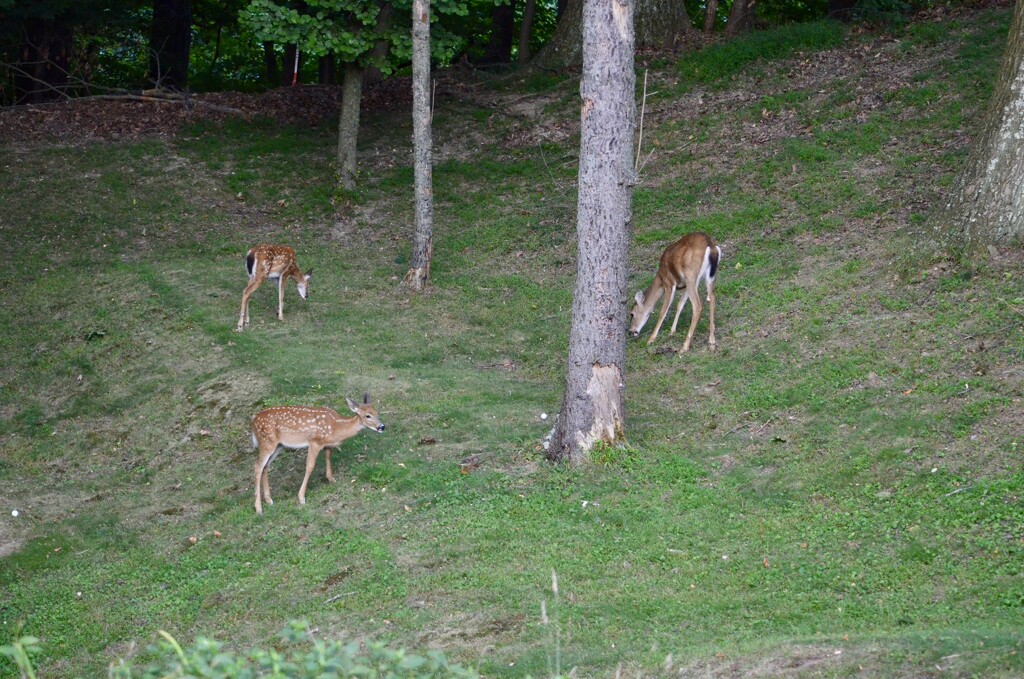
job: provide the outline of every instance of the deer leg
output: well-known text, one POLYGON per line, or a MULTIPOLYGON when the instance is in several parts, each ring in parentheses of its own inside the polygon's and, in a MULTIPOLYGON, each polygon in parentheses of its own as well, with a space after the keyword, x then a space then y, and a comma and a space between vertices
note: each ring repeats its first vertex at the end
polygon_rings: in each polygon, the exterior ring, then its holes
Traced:
POLYGON ((316 459, 321 447, 313 442, 309 444, 305 473, 303 481, 299 491, 298 498, 300 504, 305 504, 305 493, 309 479, 315 466, 316 459))
POLYGON ((259 451, 257 460, 254 466, 255 482, 255 507, 257 514, 262 514, 262 510, 260 490, 261 484, 263 487, 264 495, 268 506, 273 504, 270 494, 267 469, 277 450, 277 446, 273 446, 272 450, 269 446, 260 444, 259 451))
POLYGON ((689 351, 692 339, 694 335, 703 307, 696 289, 695 283, 693 286, 688 285, 688 293, 692 306, 692 317, 688 333, 685 341, 678 353, 683 353, 689 351))
POLYGON ((681 294, 680 299, 678 303, 677 310, 671 327, 670 334, 674 334, 676 333, 678 321, 685 306, 688 298, 688 294, 681 294))
POLYGON ((329 483, 335 483, 335 479, 332 471, 331 462, 331 457, 332 449, 328 447, 324 449, 326 462, 326 477, 329 483))
POLYGON ((278 280, 279 296, 278 318, 281 322, 284 320, 283 315, 283 301, 286 277, 283 275, 281 275, 278 280))
POLYGON ((251 296, 263 281, 257 278, 253 278, 246 287, 243 293, 241 308, 238 324, 236 328, 237 331, 242 331, 244 327, 249 324, 249 318, 248 305, 251 296))
POLYGON ((714 279, 709 279, 707 282, 707 299, 709 304, 710 322, 710 330, 709 345, 711 350, 716 350, 715 323, 715 306, 714 283, 714 279))
POLYGON ((654 342, 663 323, 665 317, 671 305, 675 292, 675 287, 673 286, 666 297, 663 290, 662 292, 662 306, 659 315, 659 317, 652 334, 647 343, 649 345, 654 342))

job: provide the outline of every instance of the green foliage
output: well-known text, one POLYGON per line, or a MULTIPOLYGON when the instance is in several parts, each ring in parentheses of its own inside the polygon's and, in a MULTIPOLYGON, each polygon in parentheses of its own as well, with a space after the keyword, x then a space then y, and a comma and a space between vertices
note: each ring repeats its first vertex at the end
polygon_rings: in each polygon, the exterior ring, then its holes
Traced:
POLYGON ((126 663, 113 666, 110 676, 116 679, 171 679, 175 678, 246 679, 252 677, 265 677, 275 679, 389 677, 396 679, 468 679, 478 676, 475 672, 449 663, 442 652, 432 650, 425 655, 408 654, 403 649, 393 649, 380 642, 367 642, 364 649, 356 641, 346 644, 318 639, 310 630, 307 622, 297 621, 289 624, 281 634, 283 647, 268 649, 253 649, 244 654, 225 649, 224 643, 201 637, 188 647, 183 647, 168 633, 161 631, 162 640, 149 651, 161 658, 138 670, 126 663))
POLYGON ((0 657, 8 658, 19 670, 23 679, 36 679, 36 675, 32 660, 32 656, 38 655, 41 650, 38 639, 30 636, 25 636, 6 645, 0 645, 0 657))
POLYGON ((876 25, 901 25, 907 22, 912 10, 912 5, 904 0, 858 0, 854 8, 854 15, 860 22, 876 25))

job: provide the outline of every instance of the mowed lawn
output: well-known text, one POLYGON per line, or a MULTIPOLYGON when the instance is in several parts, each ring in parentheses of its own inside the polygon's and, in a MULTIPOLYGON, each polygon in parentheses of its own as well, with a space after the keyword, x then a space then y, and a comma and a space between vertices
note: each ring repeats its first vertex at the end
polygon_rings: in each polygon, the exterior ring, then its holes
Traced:
MULTIPOLYGON (((305 619, 319 638, 381 640, 413 650, 439 649, 488 676, 609 676, 1003 676, 1024 675, 1024 481, 1020 452, 1024 422, 1024 286, 1020 248, 1005 248, 954 263, 929 259, 930 215, 962 162, 998 70, 1009 10, 944 14, 878 33, 817 24, 779 29, 651 65, 640 182, 635 189, 630 294, 650 283, 662 248, 688 231, 708 230, 725 249, 717 284, 719 350, 709 351, 705 316, 689 354, 677 357, 681 334, 630 342, 627 361, 628 449, 597 449, 589 466, 572 470, 545 463, 540 444, 561 404, 574 270, 578 87, 572 80, 483 81, 474 91, 441 85, 435 115, 435 249, 431 291, 417 296, 402 288, 413 228, 409 114, 400 107, 364 112, 358 192, 334 191, 333 128, 262 121, 193 122, 173 137, 5 139, 0 145, 0 644, 26 634, 41 638, 40 676, 98 676, 119 657, 144 664, 159 629, 184 642, 211 635, 237 649, 273 645, 288 620, 305 619), (366 393, 374 399, 387 431, 360 433, 332 456, 338 483, 326 483, 321 462, 299 507, 305 454, 283 451, 269 469, 276 503, 255 515, 249 420, 262 407, 285 404, 344 407, 366 393), (288 243, 314 274, 306 303, 289 283, 280 323, 272 284, 252 297, 250 330, 236 334, 246 249, 259 242, 288 243)), ((0 676, 16 676, 16 668, 0 659, 0 676)))

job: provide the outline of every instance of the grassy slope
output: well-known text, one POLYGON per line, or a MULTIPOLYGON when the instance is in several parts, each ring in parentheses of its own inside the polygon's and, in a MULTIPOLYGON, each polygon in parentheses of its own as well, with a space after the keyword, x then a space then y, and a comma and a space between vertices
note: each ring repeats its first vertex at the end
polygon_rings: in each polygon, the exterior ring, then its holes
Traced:
MULTIPOLYGON (((0 638, 29 632, 43 638, 47 676, 94 676, 115 656, 134 656, 161 627, 186 640, 203 633, 245 645, 267 643, 288 618, 305 617, 325 635, 381 637, 414 647, 438 647, 492 675, 545 674, 555 648, 552 627, 539 624, 541 600, 557 612, 562 666, 592 676, 627 670, 694 673, 930 674, 936 665, 957 674, 1020 675, 1024 477, 1019 464, 1024 293, 1017 261, 996 260, 971 270, 915 269, 901 282, 892 264, 963 156, 967 131, 990 87, 1008 19, 1003 11, 913 25, 898 37, 848 37, 840 48, 810 52, 844 39, 827 26, 783 32, 751 49, 779 59, 749 63, 744 42, 654 70, 645 137, 656 151, 635 194, 634 288, 646 284, 663 245, 694 227, 712 231, 726 248, 718 285, 720 352, 706 352, 706 319, 690 355, 680 359, 635 342, 629 347, 629 451, 605 451, 590 470, 558 470, 540 462, 541 412, 557 412, 571 304, 575 138, 550 126, 552 143, 510 146, 533 126, 450 99, 438 112, 437 225, 433 292, 414 299, 397 287, 410 251, 411 189, 404 116, 369 123, 361 193, 330 206, 331 131, 244 124, 193 128, 174 140, 62 146, 9 145, 4 167, 0 404, 0 538, 18 549, 0 559, 0 638), (365 390, 378 398, 387 434, 361 434, 335 455, 341 481, 331 488, 315 473, 305 508, 295 505, 303 458, 282 455, 272 468, 277 502, 259 521, 252 509, 247 420, 263 404, 304 403, 340 406, 365 390), (260 239, 292 243, 317 274, 306 305, 289 289, 283 325, 276 322, 269 289, 254 297, 252 331, 232 333, 243 282, 241 253, 260 239), (557 608, 549 588, 552 569, 561 583, 557 608)), ((575 121, 574 86, 564 82, 546 96, 548 121, 575 121)))

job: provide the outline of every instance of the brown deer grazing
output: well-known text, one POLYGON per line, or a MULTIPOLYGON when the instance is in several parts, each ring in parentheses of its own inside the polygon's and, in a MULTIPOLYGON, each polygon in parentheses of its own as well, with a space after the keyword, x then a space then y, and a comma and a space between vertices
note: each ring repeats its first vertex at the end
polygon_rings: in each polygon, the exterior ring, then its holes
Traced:
POLYGON ((282 447, 293 449, 308 448, 305 475, 298 493, 299 504, 305 504, 305 492, 320 449, 326 449, 326 478, 331 484, 335 481, 331 466, 331 449, 357 434, 363 428, 383 432, 385 428, 372 404, 368 394, 364 394, 363 404, 357 404, 350 399, 346 399, 349 409, 356 414, 350 417, 342 417, 334 410, 324 407, 283 406, 266 409, 256 414, 252 421, 251 430, 253 446, 258 449, 258 456, 255 466, 255 509, 258 514, 262 514, 260 487, 262 483, 264 499, 268 505, 272 505, 268 476, 268 466, 282 447))
POLYGON ((248 306, 250 297, 266 279, 277 279, 279 295, 278 319, 283 321, 283 302, 285 282, 290 278, 296 281, 300 297, 305 300, 309 292, 309 282, 312 276, 312 269, 303 274, 296 264, 295 251, 287 246, 260 244, 249 250, 246 256, 246 265, 249 282, 243 293, 240 316, 236 330, 240 332, 249 324, 248 306))
POLYGON ((630 331, 633 337, 638 337, 658 300, 664 298, 658 320, 648 344, 654 343, 677 290, 685 289, 685 293, 681 294, 670 334, 675 334, 678 320, 688 298, 692 303, 692 318, 687 336, 679 353, 688 351, 703 308, 699 297, 698 286, 702 279, 705 283, 710 310, 710 334, 709 345, 712 350, 716 349, 715 326, 715 306, 714 283, 719 262, 722 256, 722 250, 708 234, 697 232, 688 234, 666 248, 661 257, 658 271, 653 282, 646 292, 636 292, 635 305, 630 313, 631 319, 630 331))

